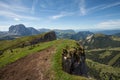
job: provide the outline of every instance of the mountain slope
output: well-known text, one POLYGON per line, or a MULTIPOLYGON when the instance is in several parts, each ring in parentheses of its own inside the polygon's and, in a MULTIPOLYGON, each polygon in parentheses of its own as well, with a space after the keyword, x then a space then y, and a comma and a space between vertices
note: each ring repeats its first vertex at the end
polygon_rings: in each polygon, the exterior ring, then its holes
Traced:
MULTIPOLYGON (((42 76, 44 76, 48 75, 47 79, 53 78, 53 80, 59 80, 57 79, 64 80, 86 80, 86 78, 79 76, 70 75, 70 74, 64 72, 62 69, 61 59, 62 55, 61 56, 62 52, 63 48, 64 48, 69 45, 70 45, 71 48, 76 46, 76 42, 72 40, 56 40, 54 41, 42 43, 37 44, 33 46, 27 46, 23 48, 17 48, 13 49, 13 52, 9 51, 11 50, 6 50, 2 56, 1 55, 0 62, 1 63, 0 66, 2 67, 8 64, 12 65, 11 66, 16 64, 16 63, 15 61, 18 60, 19 63, 19 60, 21 64, 26 64, 23 62, 26 62, 26 58, 28 59, 27 60, 29 63, 29 61, 28 57, 29 57, 30 59, 30 54, 32 55, 33 59, 32 58, 33 62, 34 62, 34 60, 36 61, 39 56, 38 57, 38 53, 40 56, 44 56, 45 54, 48 55, 42 60, 46 62, 46 58, 47 56, 47 60, 50 60, 52 65, 49 68, 48 72, 46 72, 46 68, 43 72, 44 73, 45 71, 45 75, 42 76), (49 54, 50 51, 52 53, 51 50, 54 51, 54 50, 56 51, 52 54, 49 54), (41 51, 41 50, 45 51, 44 53, 42 52, 41 51), (21 61, 21 59, 24 60, 25 60, 25 61, 21 61), (15 62, 14 63, 10 64, 11 62, 15 62), (36 54, 37 56, 34 58, 34 57, 36 54), (50 49, 46 49, 49 47, 50 49), (41 53, 43 54, 39 54, 39 52, 41 53), (49 76, 50 74, 50 78, 49 76), (53 49, 54 48, 56 49, 53 49), (50 57, 51 56, 53 57, 50 57)), ((29 71, 25 74, 23 75, 26 77, 22 77, 28 79, 32 77, 28 76, 28 74, 33 74, 30 76, 35 77, 37 76, 35 76, 36 72, 35 74, 31 73, 36 71, 31 71, 32 70, 37 67, 33 65, 30 66, 32 67, 28 66, 31 64, 28 63, 25 63, 29 65, 24 65, 24 66, 20 68, 24 68, 26 69, 22 69, 27 71, 28 70, 24 67, 29 67, 31 68, 27 68, 30 69, 30 72, 29 71)), ((18 66, 16 65, 16 69, 15 71, 13 70, 15 69, 10 70, 11 72, 12 70, 15 72, 16 72, 18 68, 19 70, 19 64, 18 66)), ((3 74, 1 74, 1 78, 4 80, 5 78, 3 74)), ((21 76, 24 74, 17 73, 12 73, 16 75, 20 74, 21 76)), ((45 69, 42 67, 46 67, 45 66, 41 66, 40 68, 45 69)), ((11 74, 5 75, 9 76, 12 74, 10 73, 11 74)), ((0 70, 3 71, 4 71, 4 67, 3 69, 0 70)), ((19 75, 18 77, 14 76, 16 77, 14 78, 19 78, 19 75)), ((43 65, 44 65, 47 63, 43 63, 43 65)), ((44 80, 47 78, 43 78, 43 80, 44 80)), ((6 67, 10 67, 8 66, 10 65, 6 66, 6 67)), ((38 61, 37 61, 38 63, 40 62, 38 61)), ((32 65, 32 62, 30 62, 31 63, 32 65)), ((25 72, 24 70, 23 72, 25 72)), ((41 60, 40 61, 41 63, 41 60)), ((34 64, 36 63, 33 63, 34 64)))
POLYGON ((112 35, 114 35, 120 37, 120 32, 118 33, 112 35))
POLYGON ((120 65, 120 41, 119 37, 101 34, 93 34, 95 35, 88 36, 83 42, 84 46, 86 50, 86 54, 88 69, 89 70, 88 74, 91 76, 92 76, 98 80, 119 80, 120 68, 119 69, 120 65))
POLYGON ((23 36, 30 35, 32 33, 28 30, 30 29, 27 29, 23 24, 19 24, 17 25, 13 25, 9 27, 9 34, 15 35, 19 35, 23 36))
POLYGON ((97 62, 108 65, 116 67, 120 67, 120 49, 119 51, 120 48, 119 48, 115 50, 115 48, 110 48, 112 49, 94 49, 86 51, 86 56, 87 58, 92 60, 96 62, 97 62))
POLYGON ((92 35, 94 33, 87 31, 81 31, 71 36, 71 39, 79 41, 79 40, 83 40, 84 39, 88 36, 92 35))
POLYGON ((29 45, 33 45, 39 43, 40 42, 44 42, 51 41, 56 39, 56 36, 54 31, 52 31, 50 32, 38 35, 25 37, 20 38, 13 40, 0 41, 0 45, 3 45, 0 47, 0 51, 1 53, 8 49, 10 49, 18 47, 24 47, 29 45))
POLYGON ((26 28, 30 31, 30 35, 35 35, 41 33, 39 31, 32 27, 31 27, 26 28))
POLYGON ((97 79, 98 80, 119 80, 120 78, 120 74, 119 76, 120 72, 120 68, 115 68, 108 65, 98 63, 98 62, 93 61, 89 59, 87 59, 87 63, 89 72, 88 74, 93 77, 97 79))
POLYGON ((0 41, 1 44, 5 43, 3 44, 5 45, 0 45, 1 49, 1 51, 4 50, 4 51, 0 56, 0 79, 5 80, 15 79, 19 80, 23 79, 27 79, 25 80, 36 78, 35 80, 37 80, 40 78, 44 80, 50 80, 48 79, 59 80, 57 79, 64 80, 78 80, 83 79, 81 80, 86 80, 87 78, 81 76, 77 76, 71 75, 63 71, 62 64, 62 56, 63 48, 66 48, 64 47, 69 46, 70 49, 74 48, 78 48, 78 46, 74 40, 54 40, 56 39, 55 34, 56 33, 52 31, 47 33, 35 36, 24 37, 17 39, 9 41, 0 41), (50 41, 53 40, 55 41, 50 41), (10 68, 13 67, 15 68, 10 68), (48 65, 49 64, 51 65, 48 65), (14 76, 11 76, 12 75, 14 76), (7 77, 4 77, 5 76, 7 77))
MULTIPOLYGON (((3 80, 7 79, 3 76, 6 75, 9 78, 11 78, 11 75, 14 74, 14 78, 13 76, 12 79, 15 78, 18 80, 20 79, 19 75, 23 76, 21 79, 23 78, 28 80, 29 79, 37 78, 45 79, 50 80, 48 79, 57 80, 86 80, 91 79, 92 76, 98 80, 104 80, 102 79, 108 80, 112 78, 114 80, 118 80, 119 78, 120 71, 118 67, 113 67, 109 65, 101 64, 94 60, 93 59, 97 58, 100 58, 96 55, 98 55, 103 59, 106 61, 105 59, 109 59, 107 58, 110 54, 109 53, 105 53, 105 55, 94 53, 96 54, 92 53, 96 50, 98 51, 100 49, 90 49, 89 51, 85 51, 87 55, 85 58, 84 48, 76 43, 76 41, 72 40, 65 40, 59 39, 61 40, 55 40, 55 36, 54 38, 53 36, 55 33, 54 31, 52 36, 49 32, 41 35, 25 37, 10 41, 8 41, 8 43, 3 41, 0 41, 0 43, 2 42, 2 45, 0 45, 1 50, 5 49, 4 50, 3 54, 0 55, 0 78, 3 80), (90 60, 87 60, 88 70, 89 71, 88 78, 83 77, 79 75, 80 76, 73 75, 66 73, 67 71, 63 69, 65 69, 69 70, 69 65, 71 68, 70 69, 70 70, 74 71, 71 73, 73 74, 79 71, 77 68, 79 68, 78 64, 79 65, 81 65, 80 67, 84 67, 81 69, 85 71, 85 66, 82 64, 85 64, 86 61, 84 60, 87 58, 88 58, 93 60, 90 60), (9 68, 9 66, 13 66, 14 65, 16 66, 15 69, 9 68), (67 48, 67 53, 63 54, 65 48, 66 50, 67 48), (17 62, 23 66, 21 68, 19 64, 18 66, 16 61, 19 61, 17 62), (67 64, 66 68, 64 68, 64 66, 62 65, 65 65, 67 64), (49 59, 50 61, 50 65, 47 66, 48 63, 49 65, 49 59), (5 45, 9 45, 7 47, 7 50, 5 45), (40 66, 42 67, 33 66, 36 65, 40 66), (62 63, 65 61, 66 64, 64 64, 62 63), (71 67, 71 63, 73 64, 72 67, 71 67), (45 57, 43 58, 41 60, 41 57, 45 57), (24 69, 22 70, 17 70, 19 69, 24 69), (40 71, 43 69, 44 69, 44 71, 40 71), (16 72, 19 71, 20 71, 20 73, 16 72), (41 74, 36 74, 36 73, 40 73, 41 74), (53 41, 51 41, 51 37, 53 41), (7 71, 9 74, 7 75, 7 71), (31 43, 32 41, 32 44, 28 44, 31 43), (73 60, 74 64, 72 62, 73 60), (27 75, 30 74, 30 76, 27 75), (40 40, 42 39, 43 41, 40 40), (67 54, 66 56, 64 55, 67 54), (37 63, 39 64, 34 64, 37 63), (26 64, 28 65, 23 65, 26 64), (32 64, 34 65, 29 65, 32 64), (4 73, 4 75, 3 74, 1 73, 4 73), (43 77, 46 76, 48 77, 43 77), (4 42, 4 46, 3 44, 4 42), (37 67, 37 71, 36 69, 37 67)), ((113 58, 106 63, 113 64, 114 66, 117 64, 119 65, 119 59, 118 55, 116 55, 115 58, 113 58), (115 61, 115 65, 114 64, 115 61)), ((116 48, 107 48, 111 50, 113 51, 118 49, 116 48)))
POLYGON ((111 30, 104 30, 98 31, 94 31, 94 33, 99 33, 107 35, 112 35, 118 33, 120 33, 120 30, 119 29, 113 30, 115 29, 111 30))
POLYGON ((84 45, 89 49, 94 49, 101 48, 105 48, 108 47, 106 48, 110 47, 108 48, 120 47, 120 41, 116 40, 113 39, 112 36, 110 36, 102 34, 93 34, 95 35, 88 36, 84 42, 84 45))

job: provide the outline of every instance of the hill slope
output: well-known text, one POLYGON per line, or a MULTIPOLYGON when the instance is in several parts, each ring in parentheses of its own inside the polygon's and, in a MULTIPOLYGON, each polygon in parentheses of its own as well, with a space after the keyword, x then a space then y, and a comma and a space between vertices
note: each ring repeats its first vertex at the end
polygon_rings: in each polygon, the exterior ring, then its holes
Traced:
MULTIPOLYGON (((71 46, 69 47, 74 47, 76 46, 76 42, 72 40, 54 40, 56 41, 47 42, 38 44, 33 47, 29 46, 28 46, 24 48, 19 48, 13 49, 13 52, 8 51, 10 50, 5 51, 3 55, 1 56, 0 61, 0 67, 2 67, 6 65, 8 65, 5 68, 1 69, 1 73, 0 77, 1 75, 2 80, 6 80, 6 77, 5 79, 4 74, 5 74, 10 77, 13 74, 9 73, 11 74, 6 74, 8 72, 8 73, 13 71, 13 72, 17 72, 16 73, 12 73, 16 76, 19 75, 23 76, 22 72, 28 71, 24 76, 23 78, 28 79, 33 79, 27 74, 33 74, 30 76, 35 77, 36 77, 34 73, 33 75, 34 70, 33 69, 37 67, 33 64, 36 64, 36 62, 33 62, 39 60, 37 63, 41 62, 42 63, 42 61, 45 61, 40 68, 45 69, 43 73, 43 75, 45 71, 45 75, 43 76, 43 80, 47 78, 44 78, 44 76, 48 75, 48 80, 51 78, 55 79, 53 80, 59 80, 57 79, 64 80, 86 80, 86 78, 79 76, 69 75, 71 74, 66 73, 62 70, 61 57, 62 57, 61 52, 62 54, 62 49, 66 47, 66 46, 70 44, 71 46), (48 61, 46 60, 50 61, 49 60, 51 61, 51 65, 49 67, 50 71, 49 69, 47 73, 45 68, 43 68, 47 64, 46 61, 48 61), (26 71, 21 71, 21 73, 17 73, 18 69, 21 68, 25 68, 25 69, 22 69, 26 71), (11 70, 9 66, 13 66, 14 65, 16 64, 16 67, 13 68, 16 68, 11 70), (41 57, 39 56, 44 57, 45 57, 43 60, 38 59, 39 58, 41 57), (18 64, 25 65, 20 67, 20 65, 18 64), (51 53, 55 50, 54 54, 51 53), (28 70, 31 69, 33 70, 31 73, 31 70, 28 70), (11 64, 10 63, 12 62, 15 62, 11 64), (4 71, 6 70, 7 70, 5 73, 4 71), (14 61, 19 60, 16 62, 14 61), (30 64, 32 66, 29 66, 30 64), (4 73, 3 75, 2 73, 4 72, 4 73), (40 51, 43 50, 42 52, 40 51), (49 50, 48 48, 49 46, 49 50), (29 68, 27 67, 31 67, 29 68), (26 67, 27 68, 28 68, 27 70, 26 67), (49 76, 50 74, 50 78, 49 76), (28 55, 30 56, 27 56, 28 55), (51 56, 53 57, 50 57, 51 56), (31 59, 33 60, 30 60, 31 59), (11 65, 9 65, 8 64, 9 64, 11 65), (27 64, 29 65, 26 65, 27 64), (48 58, 46 59, 48 60, 45 59, 48 58)), ((18 80, 19 80, 20 77, 13 77, 16 78, 18 80)), ((37 78, 39 78, 38 76, 37 78)), ((13 79, 12 77, 11 79, 13 79)))
POLYGON ((33 45, 38 43, 43 42, 51 41, 56 39, 56 36, 54 31, 52 31, 50 32, 38 35, 25 37, 19 38, 14 40, 10 40, 0 41, 0 46, 1 44, 0 49, 0 54, 3 54, 5 50, 11 49, 19 47, 24 47, 29 45, 33 45))
POLYGON ((13 63, 5 67, 1 70, 0 71, 0 79, 3 80, 45 80, 52 79, 51 75, 52 76, 51 74, 50 76, 50 70, 49 72, 51 65, 51 60, 50 60, 52 56, 54 50, 55 49, 51 47, 36 53, 37 54, 32 54, 20 59, 13 63))
MULTIPOLYGON (((2 49, 4 49, 4 53, 0 55, 0 77, 2 80, 6 80, 6 77, 4 76, 7 76, 9 80, 12 79, 16 79, 18 80, 25 79, 27 80, 35 78, 38 80, 38 79, 49 80, 49 79, 56 80, 87 80, 89 79, 81 76, 77 76, 69 74, 64 71, 63 70, 62 63, 62 59, 63 49, 69 48, 68 49, 68 53, 70 53, 66 55, 67 61, 69 61, 72 55, 71 52, 72 51, 74 55, 72 56, 76 56, 78 58, 80 57, 80 61, 81 60, 86 58, 81 56, 82 55, 86 56, 84 54, 80 54, 80 56, 78 54, 74 53, 74 49, 78 49, 76 50, 80 49, 80 52, 77 53, 85 53, 79 48, 80 46, 81 45, 77 45, 76 41, 72 40, 57 40, 51 39, 55 41, 52 41, 48 40, 50 36, 45 37, 45 33, 41 35, 35 36, 25 37, 8 42, 4 42, 4 45, 0 45, 2 51, 2 49), (33 43, 37 38, 38 40, 38 37, 46 40, 42 42, 38 42, 34 44, 27 44, 32 41, 33 43), (8 44, 9 42, 9 46, 7 46, 8 48, 6 49, 5 45, 8 44), (22 45, 20 40, 22 40, 24 44, 24 46, 22 45), (13 46, 14 43, 14 48, 13 46), (14 65, 14 70, 13 68, 14 65), (35 74, 38 73, 40 74, 35 74), (21 76, 23 77, 18 77, 21 76), (44 68, 44 72, 43 70, 44 68), (17 46, 18 45, 20 46, 17 46)), ((92 49, 87 52, 87 56, 88 59, 87 62, 89 73, 88 77, 89 76, 96 78, 98 80, 108 80, 112 77, 113 80, 115 80, 119 79, 120 69, 116 67, 116 68, 113 67, 109 65, 101 64, 94 60, 88 60, 94 58, 98 54, 95 54, 95 56, 91 58, 91 55, 89 55, 88 54, 90 54, 94 55, 94 50, 92 49)), ((100 57, 104 59, 104 57, 109 56, 106 52, 106 55, 100 55, 100 57)), ((113 64, 113 60, 112 61, 107 62, 110 64, 113 64)), ((113 59, 114 61, 120 57, 113 59)), ((120 62, 115 61, 118 63, 120 62)), ((75 65, 78 64, 77 62, 75 65)), ((93 78, 91 79, 93 80, 93 78)), ((112 49, 113 51, 113 48, 112 49)), ((78 60, 79 62, 79 59, 78 60)))
MULTIPOLYGON (((47 42, 37 43, 33 45, 29 45, 22 47, 16 46, 22 44, 20 43, 16 43, 14 49, 12 46, 14 42, 16 42, 15 40, 8 42, 10 43, 8 49, 2 48, 0 49, 5 49, 3 54, 1 55, 0 56, 0 78, 3 80, 13 79, 22 80, 26 79, 27 80, 31 79, 33 80, 33 77, 36 80, 40 79, 47 80, 51 79, 56 80, 86 80, 86 78, 81 76, 79 76, 71 75, 67 73, 62 70, 62 62, 61 60, 62 56, 62 52, 63 48, 64 48, 69 45, 70 48, 77 47, 76 42, 77 41, 69 40, 58 40, 47 42), (12 47, 12 52, 11 50, 12 47), (14 66, 14 70, 13 68, 14 66), (37 74, 38 73, 40 74, 37 74), (21 76, 23 77, 20 77, 21 76)), ((27 39, 28 41, 28 42, 35 39, 36 41, 36 37, 34 36, 33 35, 31 39, 31 37, 27 38, 29 37, 19 39, 19 40, 23 40, 24 43, 27 39)), ((47 39, 46 41, 48 41, 47 39)), ((5 44, 7 44, 6 42, 5 44)))
MULTIPOLYGON (((120 47, 120 41, 113 39, 112 36, 110 36, 102 34, 93 34, 95 35, 88 36, 84 42, 86 44, 84 44, 87 48, 88 49, 94 49, 101 48, 105 48, 108 47, 106 48, 110 47, 108 48, 120 47)), ((116 39, 117 39, 117 38, 116 37, 116 39)))
POLYGON ((87 61, 88 68, 89 72, 88 72, 90 76, 92 76, 96 78, 98 80, 119 80, 120 76, 119 77, 120 71, 120 42, 119 37, 114 36, 110 36, 102 34, 94 34, 94 35, 87 37, 85 41, 83 41, 86 49, 86 56, 88 60, 87 61))

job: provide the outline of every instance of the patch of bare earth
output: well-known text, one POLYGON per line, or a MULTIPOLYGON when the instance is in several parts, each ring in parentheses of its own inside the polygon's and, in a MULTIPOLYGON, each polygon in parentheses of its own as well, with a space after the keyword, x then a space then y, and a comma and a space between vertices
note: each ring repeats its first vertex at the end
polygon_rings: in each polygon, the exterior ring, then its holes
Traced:
POLYGON ((34 54, 32 54, 20 59, 13 63, 8 65, 0 70, 0 80, 50 80, 51 76, 52 77, 50 73, 51 61, 52 54, 53 54, 55 50, 52 46, 51 48, 46 49, 34 54))

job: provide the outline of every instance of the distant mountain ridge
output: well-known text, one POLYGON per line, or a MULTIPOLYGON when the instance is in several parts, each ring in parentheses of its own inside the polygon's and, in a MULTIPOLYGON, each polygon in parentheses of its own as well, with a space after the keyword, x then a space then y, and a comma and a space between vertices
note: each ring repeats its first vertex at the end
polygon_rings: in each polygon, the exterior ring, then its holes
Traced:
POLYGON ((93 33, 89 31, 81 31, 71 36, 71 39, 78 40, 84 39, 88 36, 93 35, 93 33))
POLYGON ((114 33, 116 34, 112 34, 119 37, 120 37, 120 33, 114 33))
POLYGON ((116 29, 114 30, 105 30, 97 31, 93 31, 93 33, 100 33, 108 35, 112 35, 118 33, 120 33, 120 29, 116 29))
POLYGON ((88 31, 83 31, 75 32, 75 30, 69 29, 64 30, 58 29, 48 29, 46 28, 36 29, 32 27, 27 27, 23 24, 19 24, 15 25, 11 25, 9 28, 9 31, 7 32, 0 32, 0 40, 9 40, 21 37, 22 36, 27 36, 40 34, 45 33, 51 31, 55 31, 56 35, 58 39, 70 39, 77 40, 77 41, 85 39, 86 37, 91 35, 94 34, 101 33, 107 35, 112 35, 120 37, 120 30, 110 30, 96 31, 90 31, 92 32, 88 31))
POLYGON ((24 26, 26 25, 20 24, 16 25, 13 25, 9 27, 9 29, 8 33, 14 35, 19 35, 23 36, 32 35, 39 34, 39 31, 31 27, 27 28, 27 27, 24 26))
POLYGON ((53 29, 47 29, 43 28, 39 29, 36 29, 32 27, 27 27, 23 24, 18 24, 16 25, 12 25, 9 27, 9 31, 4 34, 6 35, 2 35, 3 33, 4 32, 0 32, 0 34, 3 36, 0 36, 0 40, 9 40, 17 38, 23 36, 27 36, 40 34, 45 33, 51 31, 55 31, 55 32, 57 36, 57 38, 68 38, 66 39, 71 38, 71 34, 72 35, 76 32, 74 30, 70 29, 65 30, 55 29, 51 30, 53 29))
POLYGON ((120 45, 120 41, 114 40, 112 37, 112 36, 101 34, 93 34, 95 35, 88 36, 84 41, 84 45, 89 49, 93 49, 104 48, 109 47, 110 48, 119 47, 120 45))

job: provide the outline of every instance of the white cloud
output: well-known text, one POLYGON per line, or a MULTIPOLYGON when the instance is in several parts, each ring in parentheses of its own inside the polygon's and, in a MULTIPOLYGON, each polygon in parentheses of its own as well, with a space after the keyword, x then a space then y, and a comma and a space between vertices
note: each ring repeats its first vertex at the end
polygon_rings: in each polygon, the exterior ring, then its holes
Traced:
POLYGON ((65 16, 65 14, 57 14, 59 15, 55 15, 50 18, 54 19, 57 19, 65 16))
POLYGON ((0 11, 0 16, 3 16, 7 18, 13 18, 15 21, 15 17, 18 21, 18 19, 21 20, 19 19, 23 20, 21 19, 25 20, 23 19, 32 20, 38 20, 40 18, 29 16, 17 14, 13 12, 7 11, 0 11))
POLYGON ((101 9, 105 9, 109 8, 120 5, 120 2, 116 2, 111 4, 105 5, 102 7, 101 8, 101 9))
POLYGON ((11 18, 16 21, 22 20, 23 18, 23 20, 27 19, 28 20, 35 20, 39 18, 34 17, 30 15, 31 16, 26 15, 23 15, 25 13, 29 14, 30 10, 31 9, 22 4, 21 0, 12 0, 16 2, 14 3, 9 0, 6 2, 7 3, 0 1, 0 16, 7 18, 11 18), (21 16, 20 12, 21 13, 23 14, 21 16))
POLYGON ((86 11, 85 4, 85 0, 80 0, 80 5, 79 3, 80 9, 81 16, 82 15, 86 15, 86 11))
POLYGON ((18 18, 14 18, 15 21, 20 21, 20 19, 18 18))
POLYGON ((108 4, 102 4, 97 6, 86 8, 85 0, 80 0, 79 5, 80 11, 80 15, 83 16, 88 14, 91 13, 102 10, 107 9, 112 7, 116 7, 116 6, 120 5, 120 2, 116 2, 108 4))
POLYGON ((120 2, 114 2, 116 3, 107 4, 103 4, 89 8, 86 9, 86 15, 88 13, 92 13, 97 11, 106 9, 120 5, 120 2))
POLYGON ((21 5, 16 4, 18 3, 12 4, 14 3, 10 4, 12 3, 8 4, 10 3, 5 3, 1 1, 0 2, 0 10, 12 11, 17 12, 25 12, 23 13, 31 11, 30 10, 30 8, 25 7, 27 6, 21 5))
POLYGON ((120 19, 116 19, 118 20, 110 20, 98 23, 96 26, 96 28, 101 29, 120 29, 120 19))
POLYGON ((61 13, 53 16, 50 16, 50 19, 58 19, 63 17, 72 15, 74 13, 62 12, 61 13))
POLYGON ((38 0, 33 0, 31 11, 32 15, 33 14, 35 13, 35 9, 38 2, 38 0))

